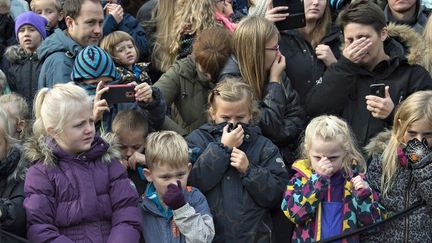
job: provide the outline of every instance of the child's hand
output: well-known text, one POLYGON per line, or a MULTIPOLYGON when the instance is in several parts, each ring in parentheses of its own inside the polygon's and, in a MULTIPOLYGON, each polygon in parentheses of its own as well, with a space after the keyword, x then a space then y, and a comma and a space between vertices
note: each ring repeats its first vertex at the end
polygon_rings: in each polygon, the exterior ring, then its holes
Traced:
POLYGON ((110 110, 107 101, 104 99, 101 100, 101 98, 102 94, 103 94, 109 90, 109 87, 103 87, 103 81, 100 81, 97 86, 96 91, 93 108, 93 114, 95 121, 95 123, 101 120, 104 112, 106 111, 109 112, 110 110))
POLYGON ((227 124, 223 129, 223 133, 221 139, 221 143, 225 146, 229 148, 239 147, 242 144, 244 135, 244 131, 241 125, 238 125, 237 128, 236 128, 230 132, 228 132, 228 129, 229 125, 227 124))
POLYGON ((106 7, 109 9, 109 12, 113 17, 117 23, 118 25, 123 20, 124 12, 122 6, 119 4, 110 4, 106 7))
POLYGON ((285 58, 279 51, 275 51, 278 52, 275 54, 276 56, 274 61, 271 67, 270 71, 269 80, 272 82, 276 81, 279 82, 281 81, 281 77, 282 73, 285 69, 286 63, 285 58))
POLYGON ((132 169, 135 170, 137 165, 146 165, 146 159, 144 154, 138 152, 134 152, 134 154, 133 154, 128 158, 127 163, 127 167, 132 169))
POLYGON ((327 157, 323 156, 318 162, 316 165, 314 169, 319 175, 324 176, 331 177, 335 172, 333 166, 331 162, 327 157))
POLYGON ((354 187, 354 190, 358 191, 364 189, 369 189, 369 185, 368 184, 363 178, 361 175, 359 175, 351 179, 351 181, 354 187))
POLYGON ((183 191, 181 186, 181 182, 177 179, 177 185, 173 184, 169 184, 167 187, 168 189, 162 197, 164 203, 168 206, 174 210, 178 209, 186 204, 183 191))
POLYGON ((135 86, 135 97, 136 101, 141 101, 147 103, 149 103, 153 101, 152 91, 152 87, 147 83, 145 82, 135 86))
POLYGON ((249 162, 247 157, 245 153, 241 150, 236 148, 234 146, 231 154, 231 166, 232 166, 237 169, 240 173, 245 174, 249 166, 249 162))

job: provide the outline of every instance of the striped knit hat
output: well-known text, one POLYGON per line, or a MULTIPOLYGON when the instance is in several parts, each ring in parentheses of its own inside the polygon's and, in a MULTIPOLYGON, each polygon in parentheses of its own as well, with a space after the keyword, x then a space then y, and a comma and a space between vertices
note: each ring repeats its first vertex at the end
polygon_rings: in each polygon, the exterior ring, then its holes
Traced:
POLYGON ((72 70, 71 77, 73 81, 79 81, 92 79, 96 79, 102 77, 111 77, 115 80, 119 79, 119 75, 117 71, 113 61, 109 54, 102 49, 96 46, 88 46, 80 51, 75 59, 74 65, 72 70))

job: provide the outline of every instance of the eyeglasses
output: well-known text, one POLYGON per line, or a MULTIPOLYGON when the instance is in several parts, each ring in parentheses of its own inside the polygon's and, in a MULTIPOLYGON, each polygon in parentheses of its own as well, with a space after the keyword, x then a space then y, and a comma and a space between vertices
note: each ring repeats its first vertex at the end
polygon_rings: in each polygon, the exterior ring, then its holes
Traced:
POLYGON ((278 43, 275 47, 270 48, 266 48, 263 50, 275 51, 279 51, 279 47, 278 43))

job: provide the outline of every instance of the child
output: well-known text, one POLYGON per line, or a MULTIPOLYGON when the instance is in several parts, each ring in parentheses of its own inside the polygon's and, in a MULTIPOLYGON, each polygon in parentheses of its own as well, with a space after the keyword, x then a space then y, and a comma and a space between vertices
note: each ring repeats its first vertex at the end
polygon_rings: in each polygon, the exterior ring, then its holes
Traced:
POLYGON ((272 226, 270 214, 270 210, 280 205, 283 191, 288 179, 288 175, 278 148, 268 139, 261 135, 260 130, 254 123, 258 118, 256 103, 253 93, 248 85, 241 80, 235 79, 227 79, 219 82, 209 95, 208 102, 210 107, 208 111, 210 122, 191 132, 187 139, 190 148, 200 155, 194 162, 189 181, 190 185, 195 186, 206 195, 208 201, 214 217, 216 233, 215 242, 272 242, 272 226))
POLYGON ((9 122, 9 132, 10 136, 22 143, 28 138, 30 133, 28 123, 30 117, 28 104, 25 99, 21 96, 15 93, 11 93, 0 96, 0 108, 7 113, 9 122))
POLYGON ((203 194, 195 188, 190 187, 186 187, 188 177, 191 167, 188 157, 189 156, 187 144, 183 137, 176 133, 171 131, 154 132, 148 136, 146 154, 148 168, 145 169, 145 175, 149 183, 141 205, 143 217, 143 225, 142 227, 145 243, 174 242, 184 243, 187 242, 212 242, 215 233, 214 229, 213 220, 206 200, 203 194))
POLYGON ((148 83, 142 83, 138 84, 133 82, 131 85, 135 85, 135 98, 136 102, 128 103, 110 104, 101 96, 109 90, 108 84, 114 84, 119 77, 118 73, 115 68, 114 63, 108 53, 96 46, 88 46, 79 52, 75 60, 71 76, 72 80, 78 85, 84 88, 90 96, 94 96, 94 104, 93 113, 98 132, 102 134, 111 131, 112 121, 119 111, 124 110, 135 110, 141 113, 149 122, 152 129, 157 129, 162 125, 165 117, 166 109, 165 102, 158 88, 151 87, 148 83))
POLYGON ((38 58, 36 50, 43 40, 46 38, 47 34, 45 28, 47 24, 47 20, 43 17, 36 14, 30 11, 23 13, 17 17, 15 27, 16 34, 19 45, 12 46, 7 49, 5 56, 10 63, 10 67, 6 73, 11 90, 19 94, 25 98, 31 107, 32 107, 33 100, 37 90, 37 84, 42 64, 38 58))
POLYGON ((48 20, 48 24, 47 28, 48 36, 55 32, 53 31, 60 26, 58 25, 61 24, 63 19, 62 5, 60 1, 61 0, 32 0, 30 3, 31 10, 39 15, 43 16, 44 17, 48 20))
POLYGON ((117 70, 120 75, 120 83, 129 83, 134 81, 137 83, 141 83, 146 82, 151 86, 152 82, 147 72, 148 67, 149 63, 137 63, 139 56, 139 51, 132 36, 127 33, 123 31, 114 31, 103 38, 100 44, 100 47, 110 54, 110 55, 115 62, 117 67, 117 70))
POLYGON ((130 110, 125 110, 119 112, 112 122, 112 129, 119 141, 121 153, 122 163, 127 169, 129 178, 133 181, 137 189, 139 195, 142 195, 145 191, 147 183, 144 177, 143 168, 146 164, 146 159, 144 154, 146 138, 149 131, 149 124, 142 114, 136 111, 130 110))
POLYGON ((104 7, 106 13, 103 25, 103 35, 105 36, 117 30, 122 31, 129 33, 133 38, 139 51, 138 56, 136 61, 144 59, 149 53, 147 41, 146 34, 143 28, 136 19, 131 14, 125 13, 121 4, 121 0, 102 0, 102 4, 104 7))
MULTIPOLYGON (((9 136, 8 129, 8 118, 6 113, 0 109, 0 221, 1 229, 19 236, 25 237, 26 233, 26 226, 25 211, 23 207, 24 193, 24 182, 25 170, 28 164, 24 157, 22 146, 16 143, 14 139, 9 136)), ((2 236, 0 240, 6 240, 4 242, 12 242, 4 239, 2 236)))
POLYGON ((95 134, 94 120, 92 112, 92 104, 85 90, 71 83, 55 85, 52 89, 44 88, 39 91, 35 101, 35 122, 33 128, 34 135, 32 140, 27 144, 26 155, 33 163, 27 173, 24 189, 25 193, 24 208, 26 209, 28 232, 28 240, 32 242, 139 242, 141 221, 138 205, 138 195, 131 183, 124 168, 119 161, 119 154, 102 138, 95 134))
MULTIPOLYGON (((366 169, 366 163, 361 154, 356 148, 352 134, 346 122, 334 116, 320 116, 311 120, 305 131, 304 139, 301 149, 305 160, 297 160, 292 167, 296 173, 288 184, 282 204, 282 209, 287 217, 296 224, 292 240, 296 242, 313 242, 346 232, 365 225, 381 221, 383 217, 383 209, 378 203, 376 194, 372 192, 367 183, 362 177, 366 169)), ((356 236, 343 241, 358 242, 356 236)))
POLYGON ((378 234, 367 235, 361 239, 365 242, 432 242, 432 196, 431 192, 432 184, 432 161, 431 157, 432 133, 432 91, 419 91, 414 93, 401 103, 394 116, 391 135, 385 136, 381 134, 367 146, 369 152, 375 151, 366 176, 372 189, 381 193, 380 202, 391 215, 404 210, 417 202, 426 201, 426 206, 414 211, 408 216, 400 218, 383 225, 380 229, 378 234))

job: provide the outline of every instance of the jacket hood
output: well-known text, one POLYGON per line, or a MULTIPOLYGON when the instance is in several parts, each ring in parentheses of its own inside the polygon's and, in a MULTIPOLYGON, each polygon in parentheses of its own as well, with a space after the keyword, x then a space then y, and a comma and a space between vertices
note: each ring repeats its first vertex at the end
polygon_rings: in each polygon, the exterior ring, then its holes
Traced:
MULTIPOLYGON (((25 145, 25 157, 32 163, 43 161, 43 165, 53 166, 57 166, 57 156, 72 156, 69 154, 67 154, 59 148, 53 139, 48 137, 42 137, 38 139, 32 137, 25 145)), ((102 157, 102 162, 106 163, 110 163, 114 159, 120 159, 121 155, 118 144, 116 141, 116 137, 112 134, 105 134, 101 137, 96 134, 89 150, 77 156, 86 156, 90 159, 94 158, 102 157)))
POLYGON ((405 55, 407 59, 409 64, 419 64, 421 60, 422 52, 424 51, 425 45, 422 36, 409 26, 407 25, 399 25, 392 23, 388 23, 388 35, 396 40, 404 46, 406 50, 405 55))
POLYGON ((36 53, 29 54, 19 45, 12 45, 14 46, 9 46, 6 50, 4 55, 8 61, 12 64, 16 64, 21 62, 25 60, 25 59, 29 57, 33 57, 37 58, 37 57, 36 53))
POLYGON ((57 28, 54 33, 44 40, 37 50, 37 53, 41 61, 44 61, 47 57, 53 53, 58 52, 65 52, 69 57, 74 57, 83 49, 80 45, 72 39, 66 34, 66 31, 62 31, 61 29, 57 28))
POLYGON ((386 147, 391 136, 391 130, 386 129, 382 132, 381 132, 373 138, 370 141, 364 148, 364 150, 366 153, 368 158, 370 158, 374 155, 379 155, 383 153, 386 147))

